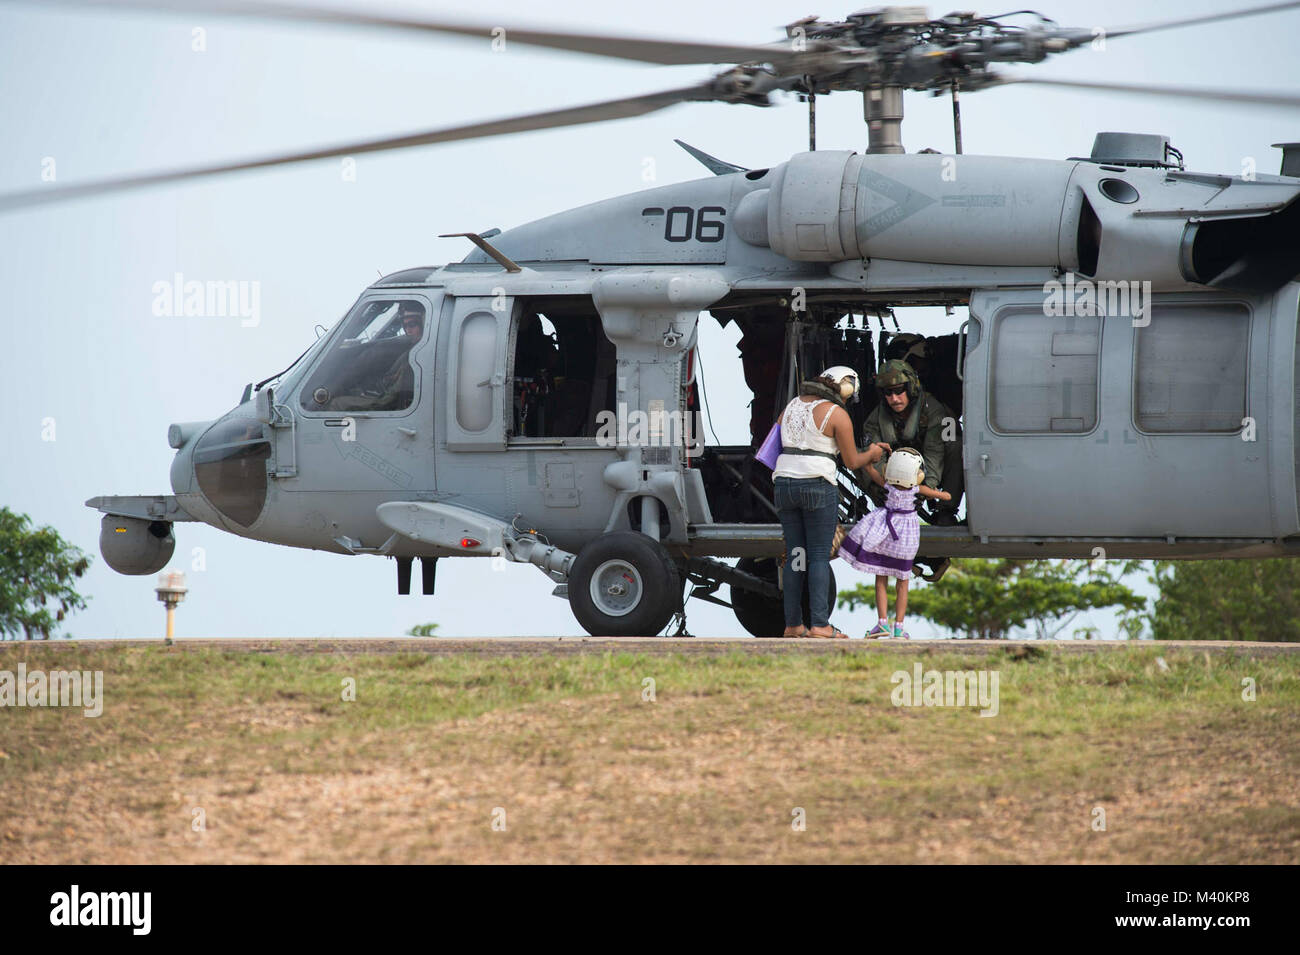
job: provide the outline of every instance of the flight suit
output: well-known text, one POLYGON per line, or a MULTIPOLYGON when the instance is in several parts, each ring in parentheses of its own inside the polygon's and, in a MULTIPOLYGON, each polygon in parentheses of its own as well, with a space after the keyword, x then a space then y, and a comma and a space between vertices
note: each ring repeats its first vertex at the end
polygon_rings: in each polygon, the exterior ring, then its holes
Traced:
MULTIPOLYGON (((875 442, 886 442, 892 449, 911 448, 923 456, 926 486, 947 491, 953 498, 949 501, 933 501, 928 504, 936 512, 945 511, 955 515, 964 492, 961 431, 955 415, 938 399, 923 391, 917 400, 912 401, 902 415, 895 415, 883 399, 864 421, 862 446, 866 447, 875 442), (944 441, 944 430, 948 421, 952 421, 953 441, 944 441)), ((885 489, 871 482, 864 469, 859 473, 873 500, 884 498, 885 489)), ((888 458, 888 454, 874 466, 883 475, 888 458)))
POLYGON ((404 410, 413 399, 414 385, 414 372, 409 358, 410 350, 409 346, 399 353, 390 367, 378 381, 379 395, 343 395, 334 398, 328 406, 330 410, 345 411, 387 411, 404 410))

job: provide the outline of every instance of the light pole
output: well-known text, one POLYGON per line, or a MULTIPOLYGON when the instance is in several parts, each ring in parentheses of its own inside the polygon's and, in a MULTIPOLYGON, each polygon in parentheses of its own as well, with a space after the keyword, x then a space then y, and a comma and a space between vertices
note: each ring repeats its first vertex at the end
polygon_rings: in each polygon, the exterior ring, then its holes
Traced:
POLYGON ((166 610, 166 622, 165 645, 172 645, 174 633, 174 612, 177 604, 183 600, 187 592, 184 573, 176 571, 159 573, 159 584, 156 591, 159 600, 165 604, 166 610))

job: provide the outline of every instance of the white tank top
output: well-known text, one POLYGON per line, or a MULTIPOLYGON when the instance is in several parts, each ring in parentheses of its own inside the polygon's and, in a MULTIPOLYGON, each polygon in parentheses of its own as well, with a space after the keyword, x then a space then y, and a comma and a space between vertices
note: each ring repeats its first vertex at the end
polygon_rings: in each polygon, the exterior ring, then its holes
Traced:
MULTIPOLYGON (((836 440, 820 431, 817 423, 825 424, 833 410, 824 415, 814 415, 814 410, 823 404, 830 404, 824 398, 808 403, 797 397, 786 406, 781 419, 781 439, 784 448, 796 448, 837 453, 836 440)), ((778 456, 772 476, 800 479, 820 477, 837 485, 837 467, 835 458, 818 455, 783 454, 778 456)))

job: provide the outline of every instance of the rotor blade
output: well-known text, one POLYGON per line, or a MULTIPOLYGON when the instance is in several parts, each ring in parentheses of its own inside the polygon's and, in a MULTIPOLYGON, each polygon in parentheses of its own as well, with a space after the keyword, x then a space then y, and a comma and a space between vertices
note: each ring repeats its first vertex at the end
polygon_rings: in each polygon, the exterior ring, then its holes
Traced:
POLYGON ((534 131, 644 115, 686 101, 707 101, 715 98, 711 84, 696 86, 575 107, 530 114, 469 125, 353 143, 276 156, 177 170, 142 174, 81 184, 0 194, 0 212, 61 200, 99 195, 152 185, 180 181, 238 171, 277 166, 319 159, 353 155, 507 134, 534 131))
POLYGON ((517 29, 498 24, 436 19, 420 16, 346 9, 314 8, 257 0, 43 0, 44 7, 52 3, 108 10, 130 8, 180 13, 202 13, 398 29, 465 36, 492 42, 495 48, 506 48, 511 43, 666 65, 768 62, 775 64, 792 62, 800 54, 780 44, 766 45, 722 44, 601 34, 583 34, 558 31, 517 29))
POLYGON ((1228 11, 1176 20, 1150 23, 1103 31, 1106 38, 1114 38, 1224 20, 1238 19, 1288 9, 1300 7, 1300 0, 1290 0, 1290 2, 1281 2, 1242 10, 1228 11))
POLYGON ((1032 84, 1081 89, 1179 98, 1197 100, 1209 100, 1251 105, 1300 108, 1300 95, 1295 94, 1229 91, 1207 88, 1117 83, 1021 77, 999 76, 991 85, 1032 84))

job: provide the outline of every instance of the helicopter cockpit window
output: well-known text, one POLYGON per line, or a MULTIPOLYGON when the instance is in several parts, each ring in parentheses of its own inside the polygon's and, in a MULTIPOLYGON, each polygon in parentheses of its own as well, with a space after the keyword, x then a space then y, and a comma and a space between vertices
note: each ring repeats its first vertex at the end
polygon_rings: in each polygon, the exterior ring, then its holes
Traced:
POLYGON ((602 410, 614 408, 616 349, 605 335, 600 317, 590 297, 563 297, 534 298, 523 302, 515 330, 513 362, 513 437, 558 437, 595 438, 598 428, 597 417, 602 410))
POLYGON ((304 385, 300 394, 300 406, 307 411, 340 411, 371 412, 407 410, 414 401, 415 372, 409 352, 422 338, 427 325, 427 310, 420 300, 408 299, 365 300, 345 319, 344 328, 304 385))
POLYGON ((1008 311, 998 316, 994 327, 991 376, 990 425, 1002 433, 1086 433, 1096 426, 1098 414, 1098 382, 1101 321, 1097 316, 1053 317, 1039 311, 1008 311))

